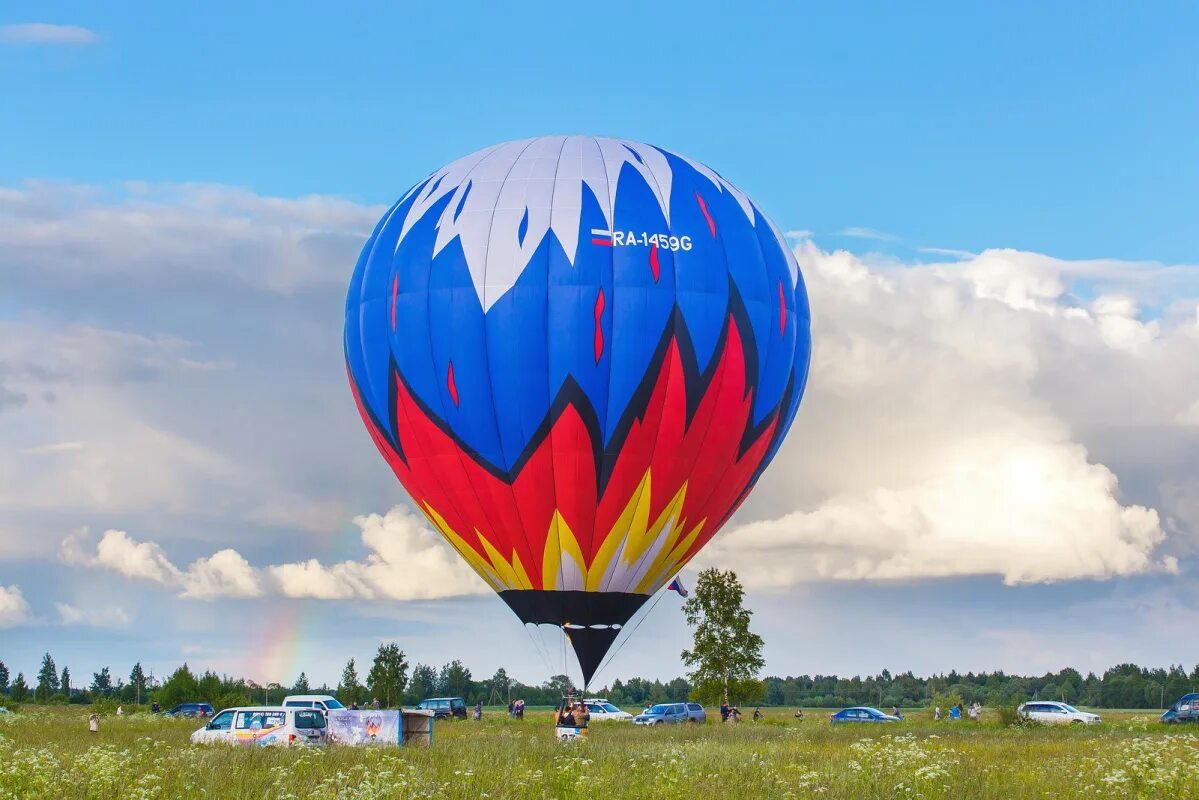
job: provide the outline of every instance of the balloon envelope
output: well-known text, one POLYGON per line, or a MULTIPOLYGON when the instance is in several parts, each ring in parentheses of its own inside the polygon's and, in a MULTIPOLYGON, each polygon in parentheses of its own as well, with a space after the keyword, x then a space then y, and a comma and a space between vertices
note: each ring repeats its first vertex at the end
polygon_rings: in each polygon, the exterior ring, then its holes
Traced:
POLYGON ((386 213, 360 254, 346 303, 345 348, 351 388, 373 440, 413 500, 439 532, 525 622, 563 626, 588 682, 621 628, 648 598, 672 579, 737 509, 773 456, 793 420, 804 388, 810 356, 810 313, 799 266, 781 234, 749 198, 708 167, 667 150, 627 140, 557 135, 495 145, 449 164, 414 186, 386 213))

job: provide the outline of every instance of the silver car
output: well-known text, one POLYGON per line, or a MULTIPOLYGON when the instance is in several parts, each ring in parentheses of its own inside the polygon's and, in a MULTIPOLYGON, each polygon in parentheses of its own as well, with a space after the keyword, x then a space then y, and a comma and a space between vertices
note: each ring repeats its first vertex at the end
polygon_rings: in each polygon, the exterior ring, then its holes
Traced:
POLYGON ((676 724, 688 721, 698 723, 706 723, 706 713, 701 705, 697 703, 666 703, 655 705, 633 718, 633 725, 647 725, 676 724))

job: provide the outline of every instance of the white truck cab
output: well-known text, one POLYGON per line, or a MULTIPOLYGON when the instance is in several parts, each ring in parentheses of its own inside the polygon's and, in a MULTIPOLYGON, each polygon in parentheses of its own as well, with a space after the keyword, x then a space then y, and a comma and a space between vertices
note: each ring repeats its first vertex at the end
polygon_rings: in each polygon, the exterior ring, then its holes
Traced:
POLYGON ((323 694, 305 694, 303 695, 291 695, 284 698, 282 706, 292 708, 317 708, 325 711, 346 709, 334 696, 323 694))
POLYGON ((328 726, 324 711, 314 708, 263 707, 244 707, 223 710, 212 717, 205 726, 194 732, 191 737, 192 744, 268 745, 289 746, 300 744, 323 745, 327 743, 328 726))

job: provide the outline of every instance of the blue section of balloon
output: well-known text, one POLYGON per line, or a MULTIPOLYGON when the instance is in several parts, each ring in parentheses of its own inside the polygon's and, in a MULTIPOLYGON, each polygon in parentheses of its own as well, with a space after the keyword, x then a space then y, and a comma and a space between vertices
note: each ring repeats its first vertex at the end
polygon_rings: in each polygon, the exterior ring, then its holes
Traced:
MULTIPOLYGON (((445 173, 418 184, 384 216, 363 250, 347 300, 347 315, 360 325, 347 324, 346 357, 366 408, 395 443, 396 428, 389 416, 389 371, 394 363, 415 397, 474 455, 503 472, 512 469, 544 423, 555 398, 568 382, 578 385, 594 412, 606 446, 649 368, 676 311, 702 372, 710 365, 730 312, 731 292, 740 298, 756 351, 756 364, 747 365, 756 391, 751 422, 756 425, 781 405, 784 431, 797 410, 810 354, 807 292, 787 248, 755 205, 749 215, 734 194, 683 157, 655 148, 669 166, 671 183, 664 214, 663 189, 646 178, 638 151, 626 147, 631 155, 619 170, 614 197, 599 196, 590 184, 579 184, 577 197, 553 197, 579 215, 576 251, 569 254, 552 228, 543 231, 514 282, 486 307, 460 240, 438 243, 439 222, 458 222, 472 194, 483 187, 471 176, 411 220, 419 199, 447 190, 445 173), (688 237, 688 247, 658 247, 654 266, 647 246, 608 246, 593 231, 625 234, 688 237)), ((529 209, 496 209, 495 219, 511 213, 514 225, 493 227, 490 237, 509 235, 519 247, 532 248, 529 209)))

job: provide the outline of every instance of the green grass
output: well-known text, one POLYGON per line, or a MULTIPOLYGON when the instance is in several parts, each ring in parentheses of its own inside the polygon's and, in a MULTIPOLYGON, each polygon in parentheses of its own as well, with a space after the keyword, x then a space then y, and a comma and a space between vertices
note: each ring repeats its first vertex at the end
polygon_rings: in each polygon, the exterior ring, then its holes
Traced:
POLYGON ((488 712, 481 723, 466 721, 437 723, 433 748, 377 749, 242 749, 191 746, 187 739, 198 723, 139 715, 103 718, 98 735, 87 732, 87 711, 82 707, 29 708, 0 719, 0 798, 216 798, 521 798, 768 797, 891 798, 898 796, 940 798, 1199 797, 1199 734, 1158 724, 1155 712, 1102 712, 1105 724, 1089 727, 1003 729, 989 711, 982 722, 932 722, 924 712, 908 712, 909 720, 899 725, 831 726, 827 711, 807 710, 803 724, 794 722, 791 710, 769 709, 765 720, 724 726, 716 724, 635 729, 624 723, 596 723, 587 742, 558 744, 552 738, 548 711, 527 712, 524 722, 509 721, 502 709, 488 712))

